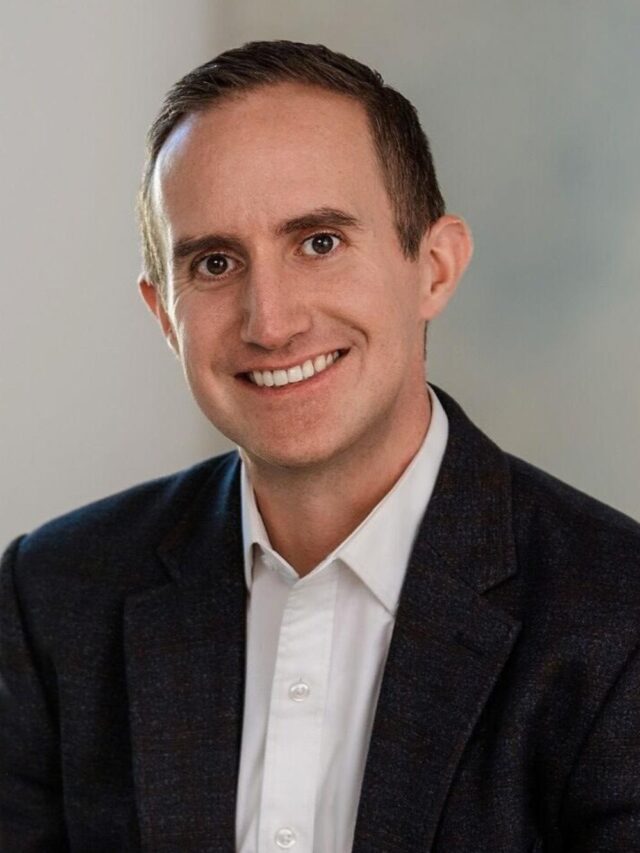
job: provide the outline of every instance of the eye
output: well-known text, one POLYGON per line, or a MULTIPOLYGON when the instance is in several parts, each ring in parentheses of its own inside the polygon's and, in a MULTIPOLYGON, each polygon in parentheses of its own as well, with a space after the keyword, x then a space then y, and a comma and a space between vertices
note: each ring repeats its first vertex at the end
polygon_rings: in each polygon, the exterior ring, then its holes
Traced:
POLYGON ((213 253, 202 257, 196 264, 196 271, 205 277, 220 277, 225 274, 234 270, 236 265, 236 261, 227 255, 220 253, 213 253))
POLYGON ((323 232, 314 235, 308 238, 303 242, 301 252, 305 255, 310 257, 331 254, 342 240, 337 235, 323 232))

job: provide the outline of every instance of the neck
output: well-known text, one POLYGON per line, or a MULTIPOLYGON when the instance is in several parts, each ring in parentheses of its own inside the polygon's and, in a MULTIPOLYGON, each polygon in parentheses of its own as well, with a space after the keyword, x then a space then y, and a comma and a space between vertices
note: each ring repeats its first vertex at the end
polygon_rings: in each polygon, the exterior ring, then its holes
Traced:
POLYGON ((245 453, 244 457, 261 516, 273 547, 302 577, 308 573, 349 536, 396 483, 421 446, 429 426, 432 414, 429 396, 425 393, 424 399, 420 401, 415 416, 406 420, 399 436, 397 428, 372 438, 370 445, 346 452, 329 463, 299 470, 267 465, 245 453))

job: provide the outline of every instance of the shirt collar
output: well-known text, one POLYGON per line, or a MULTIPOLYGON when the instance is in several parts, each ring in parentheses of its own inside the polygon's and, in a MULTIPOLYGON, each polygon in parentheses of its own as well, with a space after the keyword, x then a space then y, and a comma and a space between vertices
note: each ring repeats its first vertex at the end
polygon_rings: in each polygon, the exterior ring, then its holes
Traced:
MULTIPOLYGON (((448 436, 448 421, 445 411, 432 388, 428 386, 432 410, 429 428, 420 448, 396 483, 355 530, 326 558, 299 582, 303 583, 320 572, 328 564, 339 559, 349 567, 380 601, 391 614, 395 616, 406 569, 417 531, 430 499, 445 450, 448 436)), ((254 551, 259 550, 280 562, 294 581, 297 576, 295 572, 272 547, 257 506, 244 461, 241 473, 242 529, 244 548, 244 570, 247 589, 251 590, 254 551)))

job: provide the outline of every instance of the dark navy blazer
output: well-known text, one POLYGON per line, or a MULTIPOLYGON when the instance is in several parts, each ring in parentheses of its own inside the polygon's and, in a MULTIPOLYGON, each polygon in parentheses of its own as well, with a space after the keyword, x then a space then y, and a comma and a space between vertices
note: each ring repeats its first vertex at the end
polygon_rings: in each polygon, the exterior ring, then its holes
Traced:
MULTIPOLYGON (((377 708, 360 801, 353 850, 359 853, 518 853, 527 851, 640 852, 640 525, 497 448, 444 392, 438 391, 451 425, 444 461, 408 565, 377 708)), ((179 474, 137 487, 56 520, 10 545, 2 563, 0 847, 6 853, 128 853, 221 853, 234 850, 234 817, 244 695, 246 594, 242 565, 238 456, 230 453, 179 474)))

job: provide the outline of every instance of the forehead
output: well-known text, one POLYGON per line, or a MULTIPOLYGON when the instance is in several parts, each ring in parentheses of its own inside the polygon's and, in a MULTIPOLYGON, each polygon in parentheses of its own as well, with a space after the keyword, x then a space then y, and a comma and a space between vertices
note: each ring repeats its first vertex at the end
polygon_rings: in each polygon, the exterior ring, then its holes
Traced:
POLYGON ((154 204, 170 231, 185 229, 192 232, 210 224, 236 230, 321 207, 350 207, 361 217, 374 208, 390 210, 364 107, 352 98, 316 87, 288 83, 263 87, 223 101, 204 111, 187 116, 174 130, 164 145, 157 162, 153 184, 154 204))

